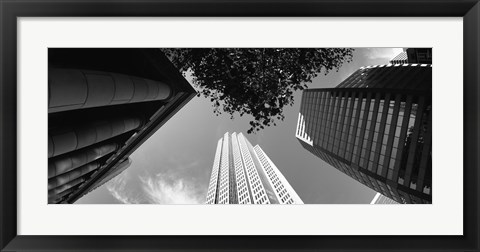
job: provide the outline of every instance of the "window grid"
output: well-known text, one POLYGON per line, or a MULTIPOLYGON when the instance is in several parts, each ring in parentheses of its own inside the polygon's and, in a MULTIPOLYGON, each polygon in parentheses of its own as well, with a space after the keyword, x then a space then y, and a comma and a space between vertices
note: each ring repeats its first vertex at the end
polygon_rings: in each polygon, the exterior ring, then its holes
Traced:
POLYGON ((222 150, 220 175, 220 188, 219 199, 218 204, 229 204, 229 136, 228 132, 224 134, 222 150))
POLYGON ((239 142, 240 149, 241 155, 245 165, 247 172, 247 176, 250 186, 252 190, 252 194, 255 204, 263 204, 261 203, 270 204, 264 188, 262 184, 258 173, 253 162, 251 155, 248 149, 246 141, 242 134, 239 134, 238 138, 239 142))
POLYGON ((238 141, 236 133, 232 133, 232 147, 233 153, 234 163, 236 178, 237 187, 238 203, 241 204, 249 204, 251 203, 250 199, 250 195, 248 190, 246 178, 241 157, 240 152, 238 145, 238 141))
POLYGON ((219 168, 220 158, 221 153, 222 139, 220 139, 217 144, 217 147, 213 165, 212 172, 210 180, 209 187, 207 195, 207 199, 206 203, 209 204, 213 204, 215 203, 215 199, 217 192, 217 185, 219 168))
POLYGON ((266 155, 263 151, 259 146, 255 146, 254 149, 256 152, 259 158, 260 162, 273 185, 275 192, 280 200, 281 203, 284 203, 289 202, 292 197, 291 196, 288 192, 284 185, 281 182, 281 181, 278 176, 273 169, 267 159, 265 155, 266 155))

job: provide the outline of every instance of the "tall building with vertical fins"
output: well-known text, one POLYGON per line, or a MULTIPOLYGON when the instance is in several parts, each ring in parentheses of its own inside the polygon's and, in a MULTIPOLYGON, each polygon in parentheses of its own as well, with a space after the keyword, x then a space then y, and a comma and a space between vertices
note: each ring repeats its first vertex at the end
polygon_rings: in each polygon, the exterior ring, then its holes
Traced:
POLYGON ((206 204, 303 204, 303 202, 279 170, 262 149, 259 145, 254 146, 246 139, 242 133, 237 134, 235 133, 229 134, 228 132, 218 141, 216 149, 211 176, 206 199, 206 204))
POLYGON ((340 171, 383 195, 401 203, 432 203, 432 161, 431 157, 432 145, 432 69, 430 64, 387 64, 360 68, 335 88, 308 89, 303 91, 301 104, 296 131, 296 136, 302 146, 313 154, 340 171))
POLYGON ((135 150, 195 95, 195 91, 188 82, 159 49, 140 49, 50 48, 48 52, 49 61, 48 70, 48 203, 72 203, 89 192, 100 186, 129 167, 131 163, 129 156, 135 150))

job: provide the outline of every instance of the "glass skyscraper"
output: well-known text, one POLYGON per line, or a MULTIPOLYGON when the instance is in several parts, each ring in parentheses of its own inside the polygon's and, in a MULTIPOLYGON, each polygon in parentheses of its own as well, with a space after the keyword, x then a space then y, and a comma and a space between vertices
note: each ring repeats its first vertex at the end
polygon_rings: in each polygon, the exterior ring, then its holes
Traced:
POLYGON ((303 204, 303 202, 285 178, 259 145, 254 146, 246 139, 242 133, 237 134, 232 132, 231 136, 227 131, 223 138, 219 139, 216 150, 206 201, 207 204, 303 204))
POLYGON ((431 153, 432 131, 432 69, 430 64, 390 64, 362 67, 334 88, 310 89, 303 91, 301 106, 295 135, 304 148, 347 175, 376 191, 400 203, 431 203, 432 195, 432 170, 431 153))

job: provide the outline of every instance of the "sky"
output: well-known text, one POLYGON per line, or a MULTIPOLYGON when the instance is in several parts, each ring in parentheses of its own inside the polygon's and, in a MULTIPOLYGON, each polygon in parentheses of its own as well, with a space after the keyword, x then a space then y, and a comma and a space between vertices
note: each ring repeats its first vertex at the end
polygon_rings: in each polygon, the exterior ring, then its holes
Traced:
MULTIPOLYGON (((217 143, 225 132, 242 132, 252 144, 260 146, 286 178, 305 204, 369 204, 377 193, 334 168, 302 147, 295 136, 295 132, 301 100, 302 91, 297 91, 294 95, 294 105, 284 107, 285 120, 277 122, 277 126, 268 127, 256 133, 247 134, 251 117, 247 115, 230 119, 230 115, 223 113, 217 117, 213 112, 213 105, 210 100, 201 96, 192 99, 130 156, 132 160, 131 166, 118 176, 78 200, 75 204, 203 204, 205 201, 217 143)), ((320 74, 309 84, 309 88, 325 88, 334 87, 362 66, 386 64, 401 52, 403 48, 355 48, 352 62, 343 64, 338 72, 332 71, 327 75, 320 74)), ((187 75, 187 80, 192 84, 191 77, 187 75)))

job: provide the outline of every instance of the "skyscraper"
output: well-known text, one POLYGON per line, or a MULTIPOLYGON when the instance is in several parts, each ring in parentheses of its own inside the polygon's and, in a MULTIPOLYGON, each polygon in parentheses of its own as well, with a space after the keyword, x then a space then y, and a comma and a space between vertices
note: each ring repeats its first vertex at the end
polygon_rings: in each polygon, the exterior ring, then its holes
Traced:
POLYGON ((354 179, 376 191, 400 203, 431 203, 432 187, 432 172, 431 153, 432 131, 432 65, 422 64, 385 65, 362 67, 334 88, 314 89, 304 90, 295 134, 303 147, 329 164, 354 179))
POLYGON ((411 64, 415 63, 426 64, 432 64, 432 48, 404 48, 404 51, 400 53, 395 57, 391 60, 390 59, 389 63, 394 64, 405 64, 409 63, 411 64))
POLYGON ((408 63, 415 63, 428 64, 432 64, 432 48, 407 48, 406 51, 408 58, 408 63))
POLYGON ((86 48, 82 49, 50 48, 48 52, 49 59, 48 92, 48 203, 72 203, 84 195, 98 187, 128 168, 131 162, 128 156, 134 151, 195 95, 195 91, 180 73, 159 49, 139 49, 127 48, 104 49, 86 48))
POLYGON ((379 193, 377 193, 372 200, 370 204, 399 204, 399 203, 379 193))
POLYGON ((409 63, 408 60, 408 56, 406 51, 404 51, 400 53, 395 57, 391 60, 388 62, 391 64, 404 64, 409 63))
POLYGON ((218 141, 206 201, 207 204, 303 204, 303 202, 285 178, 259 145, 254 146, 246 139, 242 133, 237 134, 232 132, 231 136, 228 132, 218 141))

